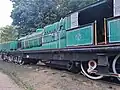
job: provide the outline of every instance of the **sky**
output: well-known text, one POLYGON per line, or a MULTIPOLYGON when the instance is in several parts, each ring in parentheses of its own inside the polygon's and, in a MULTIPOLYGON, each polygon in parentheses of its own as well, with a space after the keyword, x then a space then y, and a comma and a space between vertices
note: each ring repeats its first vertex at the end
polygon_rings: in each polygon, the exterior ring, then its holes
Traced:
POLYGON ((12 9, 12 2, 9 0, 0 0, 0 27, 6 26, 7 25, 11 25, 12 21, 11 17, 10 17, 12 9))

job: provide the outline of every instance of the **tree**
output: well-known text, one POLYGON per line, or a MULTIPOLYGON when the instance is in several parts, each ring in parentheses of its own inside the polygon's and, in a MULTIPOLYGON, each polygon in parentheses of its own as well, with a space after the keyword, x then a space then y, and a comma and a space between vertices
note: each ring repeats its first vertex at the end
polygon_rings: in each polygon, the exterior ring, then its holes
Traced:
POLYGON ((34 31, 35 31, 35 29, 39 27, 43 27, 47 24, 53 23, 53 22, 57 16, 56 15, 55 13, 54 15, 55 11, 55 3, 51 0, 11 0, 14 4, 13 3, 14 10, 12 12, 11 16, 13 19, 13 25, 15 25, 19 26, 21 30, 20 32, 23 34, 28 34, 34 31))
POLYGON ((6 27, 1 27, 0 30, 0 43, 6 42, 10 41, 17 40, 18 35, 17 31, 14 26, 4 26, 6 27))
POLYGON ((61 17, 65 17, 68 13, 76 11, 87 5, 92 3, 96 1, 97 0, 11 0, 13 3, 13 8, 14 8, 11 14, 11 16, 13 19, 13 25, 15 25, 19 26, 20 34, 24 35, 29 34, 30 34, 36 30, 38 28, 42 28, 47 25, 50 24, 51 24, 59 20, 60 20, 61 17))

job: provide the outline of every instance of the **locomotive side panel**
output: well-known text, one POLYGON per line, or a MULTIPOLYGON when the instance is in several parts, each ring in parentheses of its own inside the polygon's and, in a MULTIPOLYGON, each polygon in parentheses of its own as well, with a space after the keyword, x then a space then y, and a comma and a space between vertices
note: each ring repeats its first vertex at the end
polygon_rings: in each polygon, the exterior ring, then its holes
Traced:
POLYGON ((87 45, 94 45, 94 24, 89 24, 91 25, 81 27, 70 31, 67 31, 67 46, 74 46, 87 45))

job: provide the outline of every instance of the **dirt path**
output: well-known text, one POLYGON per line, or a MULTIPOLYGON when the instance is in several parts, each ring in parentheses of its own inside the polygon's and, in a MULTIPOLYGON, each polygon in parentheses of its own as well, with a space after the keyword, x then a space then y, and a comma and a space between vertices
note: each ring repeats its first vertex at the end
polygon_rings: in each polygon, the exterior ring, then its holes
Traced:
POLYGON ((0 72, 0 90, 25 90, 21 88, 11 79, 11 78, 4 74, 0 72))
POLYGON ((6 73, 12 77, 16 82, 19 85, 27 90, 120 90, 120 87, 118 86, 108 84, 104 83, 102 83, 98 81, 89 80, 89 79, 83 76, 78 74, 76 75, 69 72, 63 70, 59 70, 51 69, 46 67, 34 66, 23 66, 17 65, 10 63, 8 63, 0 61, 0 70, 4 71, 6 73))

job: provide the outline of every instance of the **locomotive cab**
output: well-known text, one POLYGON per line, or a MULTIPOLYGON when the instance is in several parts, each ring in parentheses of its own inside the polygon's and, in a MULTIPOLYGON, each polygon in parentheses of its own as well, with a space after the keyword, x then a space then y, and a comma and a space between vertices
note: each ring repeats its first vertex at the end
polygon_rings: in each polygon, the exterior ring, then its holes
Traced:
POLYGON ((98 43, 106 41, 104 39, 104 18, 114 17, 113 16, 113 0, 104 0, 102 1, 100 0, 100 2, 98 2, 95 4, 89 6, 79 11, 79 15, 78 22, 80 26, 83 25, 94 22, 95 21, 96 21, 97 27, 97 39, 98 43))

